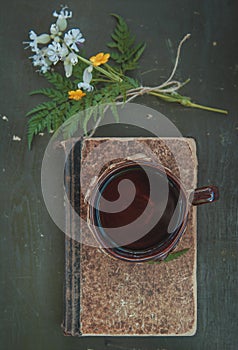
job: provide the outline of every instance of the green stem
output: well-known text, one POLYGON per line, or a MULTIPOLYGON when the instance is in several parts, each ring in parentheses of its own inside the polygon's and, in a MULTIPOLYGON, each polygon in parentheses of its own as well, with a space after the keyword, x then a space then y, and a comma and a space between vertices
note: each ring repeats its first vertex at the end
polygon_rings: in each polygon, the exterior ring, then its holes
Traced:
POLYGON ((151 91, 147 93, 158 97, 159 97, 168 102, 176 102, 181 104, 187 107, 190 107, 205 110, 223 114, 228 114, 228 112, 229 111, 220 109, 202 105, 194 103, 186 99, 181 99, 175 98, 172 96, 164 95, 163 93, 153 92, 155 91, 151 91))
POLYGON ((180 102, 178 100, 174 98, 174 100, 173 98, 166 95, 162 94, 164 93, 160 93, 153 91, 149 91, 148 94, 159 97, 166 101, 171 102, 176 102, 176 101, 180 102), (173 101, 171 100, 173 99, 173 101))
MULTIPOLYGON (((112 80, 117 82, 121 82, 123 80, 118 76, 116 75, 111 73, 104 69, 98 66, 94 66, 94 69, 98 70, 100 72, 112 80)), ((78 54, 78 58, 83 62, 89 65, 92 65, 91 61, 79 55, 78 54)))
POLYGON ((92 82, 101 82, 112 83, 112 81, 111 80, 103 79, 92 79, 92 82))
POLYGON ((123 75, 124 74, 120 73, 113 68, 108 64, 107 63, 103 65, 108 69, 108 70, 112 72, 112 74, 114 74, 118 76, 118 75, 123 77, 123 75))
POLYGON ((198 104, 190 102, 188 106, 191 107, 204 110, 220 113, 228 115, 227 114, 229 113, 227 112, 229 111, 220 109, 207 106, 205 106, 198 104))
POLYGON ((108 77, 112 80, 118 82, 122 82, 122 80, 119 76, 115 76, 117 75, 111 73, 100 67, 96 66, 94 68, 108 77))

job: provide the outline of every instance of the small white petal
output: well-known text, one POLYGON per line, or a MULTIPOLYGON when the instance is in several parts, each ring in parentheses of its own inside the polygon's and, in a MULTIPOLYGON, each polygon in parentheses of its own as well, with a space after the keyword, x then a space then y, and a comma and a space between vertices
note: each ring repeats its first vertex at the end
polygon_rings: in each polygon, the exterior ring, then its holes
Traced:
POLYGON ((78 88, 81 89, 82 89, 89 92, 93 91, 94 87, 91 85, 87 83, 81 82, 78 84, 78 88))
POLYGON ((68 58, 73 65, 77 64, 78 62, 78 58, 76 54, 72 52, 68 55, 68 58))
POLYGON ((71 49, 72 49, 77 52, 79 52, 79 50, 76 44, 75 43, 71 45, 71 49))
POLYGON ((71 18, 72 16, 72 11, 67 11, 66 8, 67 10, 67 6, 65 6, 65 8, 64 6, 60 12, 60 15, 65 18, 68 19, 66 18, 71 18))
POLYGON ((29 37, 31 40, 35 40, 37 37, 37 35, 32 29, 29 33, 29 37))
POLYGON ((79 83, 78 84, 78 88, 80 89, 84 89, 85 85, 85 83, 81 82, 79 83))
POLYGON ((49 70, 49 66, 47 65, 43 65, 41 68, 41 72, 44 74, 49 70))
POLYGON ((72 11, 67 11, 66 8, 67 10, 67 6, 64 6, 60 12, 59 14, 55 11, 53 12, 53 16, 56 17, 61 17, 67 19, 67 18, 71 18, 72 16, 72 11))
POLYGON ((56 23, 60 31, 64 31, 67 27, 67 22, 65 18, 61 16, 59 16, 56 23))
POLYGON ((80 34, 80 30, 78 29, 73 29, 72 28, 71 33, 73 37, 76 37, 80 34))
POLYGON ((68 51, 69 53, 67 46, 64 44, 63 44, 60 52, 61 58, 63 58, 68 55, 68 51))
POLYGON ((53 35, 57 35, 59 31, 59 29, 57 25, 56 24, 52 24, 50 28, 50 33, 53 35))
POLYGON ((21 138, 15 135, 14 134, 12 140, 15 141, 21 141, 21 138))
POLYGON ((25 42, 23 43, 30 45, 27 47, 30 47, 32 51, 33 52, 37 52, 39 50, 37 46, 37 35, 32 29, 29 33, 29 37, 31 41, 29 42, 25 42))
POLYGON ((90 72, 89 71, 87 67, 84 71, 83 76, 83 82, 89 84, 91 82, 92 78, 92 73, 90 72))
POLYGON ((47 34, 41 34, 41 35, 37 37, 37 43, 41 44, 45 44, 49 43, 51 39, 49 35, 47 34))
POLYGON ((65 59, 64 64, 65 74, 67 78, 71 76, 72 74, 73 67, 70 61, 66 60, 65 59))

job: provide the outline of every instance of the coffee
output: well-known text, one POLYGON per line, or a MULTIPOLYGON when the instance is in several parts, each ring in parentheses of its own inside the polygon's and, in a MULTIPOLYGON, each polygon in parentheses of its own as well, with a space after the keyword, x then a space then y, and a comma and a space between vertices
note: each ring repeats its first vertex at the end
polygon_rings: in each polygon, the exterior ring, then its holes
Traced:
POLYGON ((97 198, 94 202, 94 221, 100 233, 102 242, 116 253, 124 255, 132 254, 142 256, 150 251, 157 250, 172 239, 181 227, 184 216, 184 207, 180 199, 180 187, 172 178, 167 176, 166 172, 151 165, 143 165, 143 167, 136 163, 132 163, 124 167, 113 172, 104 179, 98 188, 97 198), (111 209, 116 202, 116 209, 111 209))

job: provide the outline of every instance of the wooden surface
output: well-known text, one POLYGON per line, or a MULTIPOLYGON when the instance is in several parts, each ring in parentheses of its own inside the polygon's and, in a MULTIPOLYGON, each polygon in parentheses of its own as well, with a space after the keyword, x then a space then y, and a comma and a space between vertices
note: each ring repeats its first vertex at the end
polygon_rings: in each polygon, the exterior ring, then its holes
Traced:
MULTIPOLYGON (((96 52, 105 48, 104 43, 109 40, 109 32, 114 23, 109 14, 118 13, 125 17, 132 30, 139 39, 147 42, 147 48, 141 63, 141 72, 137 77, 149 86, 169 76, 178 42, 186 32, 191 32, 192 36, 183 49, 177 76, 184 80, 190 76, 191 81, 184 89, 184 93, 205 104, 228 108, 230 112, 228 117, 163 103, 151 97, 136 100, 160 111, 172 120, 184 136, 195 137, 198 146, 199 172, 199 185, 213 183, 220 186, 221 200, 213 205, 199 208, 198 214, 198 330, 194 338, 113 338, 108 337, 80 339, 64 337, 60 325, 63 314, 64 236, 50 219, 42 198, 40 184, 41 161, 48 141, 48 137, 38 137, 31 152, 27 151, 25 113, 39 101, 38 97, 29 97, 28 92, 45 85, 44 80, 38 77, 27 58, 29 53, 23 50, 21 42, 27 38, 28 29, 34 29, 40 32, 48 29, 52 19, 50 12, 57 9, 58 3, 44 0, 10 0, 1 3, 1 31, 0 35, 1 49, 0 63, 1 77, 0 114, 8 116, 8 122, 1 119, 1 202, 0 271, 1 275, 0 330, 1 348, 6 349, 55 349, 59 350, 94 349, 122 349, 211 350, 236 349, 238 341, 237 322, 238 307, 237 302, 237 268, 238 264, 237 249, 237 210, 238 200, 237 177, 238 167, 237 144, 238 122, 237 114, 238 78, 238 24, 237 20, 238 4, 236 0, 197 0, 165 1, 151 0, 147 2, 139 0, 126 1, 94 0, 68 1, 75 15, 72 24, 79 25, 88 40, 88 52, 96 52), (11 141, 14 134, 22 138, 21 142, 11 141)), ((98 132, 98 136, 114 136, 136 134, 135 130, 107 128, 98 132)), ((156 124, 155 119, 149 122, 156 124)))

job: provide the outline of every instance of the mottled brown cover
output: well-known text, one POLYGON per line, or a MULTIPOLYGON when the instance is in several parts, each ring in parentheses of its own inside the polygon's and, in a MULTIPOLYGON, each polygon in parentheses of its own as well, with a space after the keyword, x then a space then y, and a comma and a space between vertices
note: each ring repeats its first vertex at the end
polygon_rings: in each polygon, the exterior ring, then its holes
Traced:
MULTIPOLYGON (((187 335, 195 335, 197 322, 196 273, 196 207, 192 207, 190 211, 187 229, 176 249, 190 248, 188 252, 178 259, 168 263, 150 264, 146 263, 138 264, 129 263, 113 259, 102 252, 97 248, 82 244, 66 236, 65 255, 65 312, 63 326, 66 335, 156 335, 164 336, 187 335)), ((69 160, 70 165, 66 174, 66 183, 68 194, 74 202, 77 208, 79 195, 78 182, 80 157, 82 162, 87 157, 81 177, 83 189, 87 189, 93 177, 97 175, 96 164, 105 159, 107 155, 117 159, 123 152, 127 155, 142 153, 160 161, 165 166, 169 168, 178 176, 182 176, 184 184, 187 188, 196 188, 197 172, 196 143, 190 138, 92 138, 82 142, 72 141, 77 145, 69 160), (92 150, 102 143, 106 144, 102 153, 93 154, 92 150), (174 153, 180 165, 180 174, 173 154, 174 153)), ((75 238, 79 228, 74 227, 74 213, 66 206, 66 222, 68 233, 75 238)), ((86 225, 82 225, 80 232, 85 240, 92 236, 86 225)), ((86 207, 81 193, 80 213, 85 217, 86 213, 86 207)))

